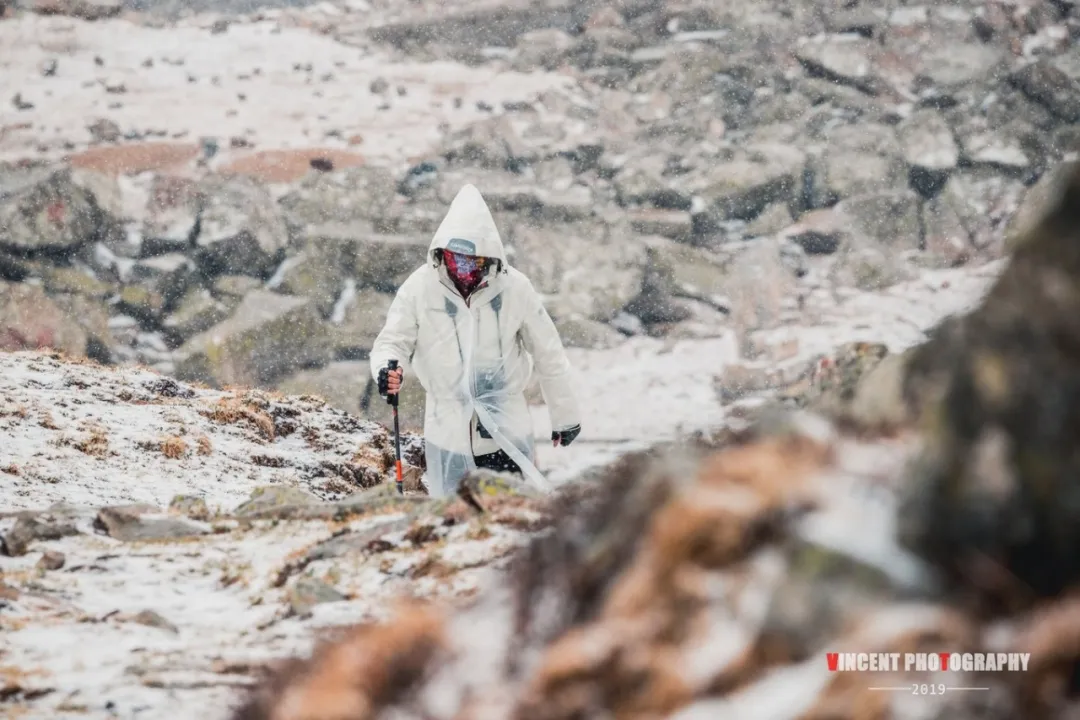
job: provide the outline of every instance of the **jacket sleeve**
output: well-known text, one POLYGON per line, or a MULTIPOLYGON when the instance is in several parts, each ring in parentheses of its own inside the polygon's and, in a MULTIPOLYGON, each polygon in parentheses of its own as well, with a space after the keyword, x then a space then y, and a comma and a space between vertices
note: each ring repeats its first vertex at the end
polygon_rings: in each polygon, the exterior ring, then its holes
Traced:
POLYGON ((571 366, 556 328, 533 285, 526 280, 522 291, 525 308, 524 320, 519 333, 526 351, 532 356, 538 375, 543 396, 548 408, 552 431, 564 430, 580 424, 581 420, 576 396, 573 388, 571 366))
POLYGON ((389 308, 385 324, 377 336, 370 352, 370 367, 372 376, 377 382, 379 371, 392 359, 396 359, 402 365, 407 365, 412 357, 416 344, 418 331, 415 291, 412 283, 405 282, 399 289, 389 308))

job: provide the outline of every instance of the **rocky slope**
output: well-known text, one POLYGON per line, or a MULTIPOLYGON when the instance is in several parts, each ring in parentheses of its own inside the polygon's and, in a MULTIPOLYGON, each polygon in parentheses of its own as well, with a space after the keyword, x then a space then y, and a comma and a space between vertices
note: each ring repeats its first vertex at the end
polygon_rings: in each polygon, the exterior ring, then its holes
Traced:
MULTIPOLYGON (((0 449, 0 537, 4 538, 3 574, 4 710, 22 708, 28 717, 154 713, 180 702, 187 711, 221 717, 238 698, 237 689, 258 681, 270 661, 307 650, 323 628, 385 617, 405 595, 465 600, 487 585, 489 570, 499 576, 510 553, 546 524, 547 505, 518 487, 513 494, 475 494, 488 511, 480 516, 469 503, 386 498, 384 486, 363 489, 386 474, 389 446, 386 430, 323 404, 319 399, 243 389, 218 390, 178 381, 145 368, 110 368, 50 353, 0 353, 0 430, 8 441, 0 449)), ((829 375, 821 368, 838 344, 863 339, 898 352, 918 342, 943 313, 971 308, 998 272, 995 266, 946 270, 875 293, 853 292, 841 299, 813 325, 761 335, 762 356, 754 362, 740 360, 729 338, 669 340, 642 337, 608 350, 572 349, 592 435, 565 449, 540 448, 542 468, 558 483, 602 472, 612 458, 701 427, 732 423, 779 395, 797 401, 829 375), (693 379, 670 373, 675 365, 693 379)), ((419 463, 419 442, 408 440, 406 459, 419 463)), ((406 478, 413 489, 419 469, 410 465, 406 478)))
POLYGON ((976 309, 943 322, 927 342, 899 355, 866 343, 844 349, 793 402, 814 408, 815 413, 762 413, 748 431, 720 431, 688 443, 629 456, 590 483, 568 486, 552 502, 554 528, 516 554, 509 574, 462 609, 418 602, 387 622, 356 625, 308 658, 286 664, 251 694, 235 720, 358 720, 376 717, 566 719, 599 716, 623 718, 788 718, 792 720, 936 718, 1069 718, 1077 713, 1076 667, 1080 659, 1077 622, 1075 390, 1080 372, 1080 254, 1080 164, 1070 165, 1038 218, 1021 234, 1008 266, 976 309), (1028 652, 1026 672, 971 670, 829 673, 825 652, 914 652, 1028 652), (917 692, 922 683, 942 690, 917 692))
MULTIPOLYGON (((883 2, 722 4, 681 0, 608 3, 540 0, 470 4, 357 2, 261 9, 225 4, 218 13, 176 19, 169 3, 15 2, 0 23, 0 72, 12 80, 0 149, 0 346, 17 349, 50 345, 105 361, 144 364, 184 379, 325 394, 339 408, 369 413, 370 389, 363 360, 401 276, 416 265, 453 192, 465 181, 477 184, 495 208, 515 265, 534 278, 568 344, 601 350, 635 337, 732 337, 744 358, 758 356, 755 333, 814 321, 802 308, 813 292, 876 289, 918 277, 924 268, 984 263, 1001 255, 1006 221, 1028 185, 1074 145, 1080 89, 1073 38, 1078 22, 1074 5, 1046 0, 1012 4, 970 2, 908 7, 883 2)), ((421 419, 414 397, 402 411, 409 426, 421 419)))

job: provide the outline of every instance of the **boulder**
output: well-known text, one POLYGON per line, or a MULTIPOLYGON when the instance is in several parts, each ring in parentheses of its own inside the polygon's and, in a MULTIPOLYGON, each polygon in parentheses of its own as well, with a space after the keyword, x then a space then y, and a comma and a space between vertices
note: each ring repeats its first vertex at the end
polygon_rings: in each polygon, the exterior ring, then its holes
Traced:
POLYGON ((167 312, 174 308, 194 282, 196 269, 194 263, 184 255, 177 253, 172 253, 139 260, 131 268, 130 280, 148 289, 153 296, 160 297, 162 302, 162 311, 167 312))
POLYGON ((565 31, 555 28, 546 28, 531 31, 523 34, 518 38, 512 65, 515 70, 530 72, 539 67, 551 71, 563 64, 577 41, 565 31))
POLYGON ((813 157, 809 164, 810 180, 805 190, 806 202, 811 209, 825 207, 852 195, 880 190, 900 189, 907 185, 907 173, 900 146, 893 127, 872 123, 862 123, 855 125, 842 125, 829 132, 823 155, 813 157))
POLYGON ((351 242, 351 256, 347 261, 347 270, 360 287, 368 287, 384 291, 395 291, 407 276, 425 262, 431 238, 418 235, 387 235, 364 231, 360 227, 335 223, 312 226, 307 233, 308 238, 324 244, 351 242))
POLYGON ((1042 59, 1024 66, 1009 76, 1010 82, 1017 87, 1029 98, 1043 105, 1055 115, 1068 123, 1080 120, 1080 84, 1047 59, 1042 59))
POLYGON ((1024 239, 1031 237, 1032 231, 1054 204, 1059 202, 1067 181, 1080 165, 1076 161, 1059 163, 1045 173, 1036 183, 1026 190, 1016 212, 1012 214, 1005 228, 1005 244, 1011 250, 1016 250, 1024 239))
POLYGON ((690 194, 672 184, 664 175, 666 165, 663 157, 657 154, 644 154, 632 157, 623 162, 613 182, 618 202, 624 206, 644 205, 667 209, 690 210, 692 199, 690 194))
POLYGON ((144 257, 191 250, 199 231, 199 189, 196 183, 188 179, 165 175, 156 175, 151 182, 146 210, 146 216, 142 224, 142 244, 141 251, 144 257))
POLYGON ((223 300, 233 300, 237 303, 250 292, 264 286, 259 279, 244 275, 222 275, 214 279, 212 289, 215 296, 223 300))
POLYGON ((884 82, 878 74, 874 62, 875 49, 873 44, 864 38, 847 35, 832 35, 817 38, 804 42, 795 49, 794 57, 811 73, 831 81, 851 86, 871 95, 876 95, 884 89, 884 82))
POLYGON ((629 302, 641 292, 644 276, 645 244, 633 235, 623 236, 613 229, 608 232, 602 227, 568 224, 543 227, 524 226, 514 229, 512 246, 514 266, 526 275, 541 294, 552 296, 548 309, 556 319, 579 314, 601 322, 610 320, 629 302))
POLYGON ((360 289, 345 305, 340 323, 333 324, 331 331, 334 356, 339 359, 353 359, 366 358, 377 335, 384 325, 393 296, 370 289, 360 289))
POLYGON ((951 267, 961 265, 972 258, 976 250, 960 215, 947 198, 935 197, 922 205, 923 245, 932 265, 951 267))
POLYGON ((687 240, 693 233, 693 219, 690 212, 679 210, 669 210, 654 208, 641 208, 627 212, 631 227, 635 232, 645 235, 656 235, 679 240, 687 240))
MULTIPOLYGON (((226 320, 230 313, 230 305, 216 298, 206 288, 192 288, 178 303, 175 309, 162 320, 161 325, 173 346, 180 346, 188 339, 226 320)), ((240 298, 230 303, 234 306, 239 303, 240 298)))
POLYGON ((899 141, 903 149, 903 157, 909 168, 910 185, 921 194, 927 197, 933 196, 942 186, 959 161, 959 150, 950 128, 943 117, 934 109, 922 109, 914 112, 899 125, 898 132, 899 141))
POLYGON ((981 81, 998 76, 1008 60, 1003 49, 990 44, 957 42, 948 42, 931 46, 921 53, 921 60, 917 80, 944 94, 952 94, 970 87, 981 81))
POLYGON ((773 238, 760 238, 750 242, 729 264, 724 290, 730 301, 730 318, 735 330, 741 351, 748 357, 752 355, 748 337, 751 332, 776 326, 780 321, 788 300, 794 297, 797 291, 796 278, 783 261, 781 240, 773 238))
POLYGON ((79 294, 58 293, 51 296, 52 301, 63 313, 66 318, 72 321, 86 333, 86 348, 85 353, 87 357, 98 362, 107 364, 113 362, 113 355, 111 347, 113 341, 109 323, 108 306, 101 301, 79 294))
POLYGON ((920 221, 920 198, 914 191, 906 189, 866 193, 849 198, 838 203, 836 210, 843 217, 857 244, 868 243, 900 250, 919 248, 923 242, 920 221))
POLYGON ((275 386, 278 391, 290 395, 311 395, 323 398, 332 406, 356 416, 362 415, 361 401, 371 375, 369 363, 364 360, 334 361, 321 368, 300 371, 277 382, 275 386))
POLYGON ((336 236, 316 235, 307 238, 298 254, 288 259, 278 275, 279 281, 275 288, 278 292, 310 298, 323 318, 329 318, 343 290, 346 278, 350 277, 356 254, 355 241, 341 235, 336 236))
POLYGON ((104 214, 92 194, 75 182, 70 169, 5 169, 0 175, 0 247, 19 253, 40 254, 67 254, 99 237, 105 222, 104 214))
POLYGON ((972 166, 979 166, 1021 174, 1029 170, 1033 166, 1033 161, 1023 143, 1004 128, 993 130, 978 131, 964 134, 961 138, 962 157, 965 163, 972 166))
POLYGON ((304 228, 337 224, 349 225, 354 231, 389 233, 397 232, 401 211, 401 205, 397 193, 397 180, 387 168, 361 166, 347 168, 336 172, 308 174, 296 188, 281 198, 280 204, 286 213, 288 222, 294 233, 311 236, 312 232, 304 228))
POLYGON ((791 146, 779 144, 757 144, 735 151, 730 158, 705 167, 692 178, 685 181, 685 186, 707 203, 712 215, 718 220, 751 220, 771 204, 790 200, 806 166, 806 156, 799 150, 791 146))
POLYGON ((563 344, 567 347, 590 349, 610 349, 619 345, 625 340, 625 336, 610 325, 596 321, 582 315, 571 315, 558 319, 555 323, 563 344))
POLYGON ((76 357, 85 356, 87 348, 87 334, 75 321, 68 317, 61 307, 48 297, 40 286, 24 283, 9 283, 0 281, 0 350, 16 350, 42 348, 52 348, 76 357))
POLYGON ((41 279, 46 292, 51 295, 69 294, 82 296, 88 299, 102 301, 116 293, 116 288, 113 284, 99 280, 89 268, 78 266, 66 266, 42 265, 39 270, 41 279))
POLYGON ((829 278, 833 285, 841 287, 857 288, 864 291, 877 291, 898 283, 914 279, 915 272, 896 256, 895 252, 873 244, 858 244, 840 249, 829 273, 829 278))
POLYGON ((197 380, 216 386, 233 385, 256 385, 268 383, 297 370, 326 363, 332 358, 332 340, 330 327, 323 323, 310 299, 283 295, 263 290, 256 290, 247 295, 229 318, 188 340, 177 352, 176 375, 182 379, 197 380))
POLYGON ((1080 458, 1074 448, 1080 427, 1075 394, 1080 386, 1080 341, 1075 320, 1080 309, 1080 256, 1075 252, 1080 238, 1080 164, 1073 162, 1058 180, 1057 189, 1017 234, 1015 253, 976 309, 945 321, 910 355, 904 394, 927 422, 922 449, 901 483, 898 539, 907 548, 936 565, 949 585, 977 590, 981 607, 1019 610, 1069 591, 1080 573, 1074 548, 1080 547, 1080 526, 1076 512, 1080 458), (979 583, 971 584, 972 558, 994 558, 979 583))
POLYGON ((472 124, 447 136, 440 153, 449 163, 490 169, 515 171, 539 158, 536 150, 524 141, 514 121, 507 114, 472 124))
POLYGON ((201 199, 200 218, 200 229, 196 242, 195 257, 201 267, 212 274, 223 273, 244 274, 256 277, 267 277, 282 259, 289 240, 287 228, 280 209, 266 189, 254 180, 243 176, 226 178, 212 178, 203 182, 199 189, 201 199))

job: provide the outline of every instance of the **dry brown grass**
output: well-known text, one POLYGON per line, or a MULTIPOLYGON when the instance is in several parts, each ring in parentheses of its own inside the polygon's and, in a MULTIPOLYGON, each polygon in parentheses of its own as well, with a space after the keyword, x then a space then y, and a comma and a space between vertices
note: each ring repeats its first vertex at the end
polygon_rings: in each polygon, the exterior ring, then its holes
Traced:
POLYGON ((101 457, 106 456, 109 452, 109 444, 107 435, 103 429, 99 427, 90 428, 88 435, 82 439, 73 443, 74 447, 85 454, 96 457, 101 457))
POLYGON ((160 450, 168 459, 178 459, 186 453, 188 448, 186 443, 180 436, 170 436, 163 439, 160 444, 160 450))
POLYGON ((280 670, 274 682, 266 684, 234 717, 250 720, 312 720, 328 718, 343 720, 369 720, 378 716, 380 710, 407 696, 435 662, 447 641, 443 617, 437 611, 420 606, 402 608, 392 623, 381 625, 362 625, 349 629, 339 641, 321 645, 309 661, 289 663, 280 670))
POLYGON ((59 428, 54 419, 50 411, 47 410, 43 411, 39 420, 39 425, 45 429, 58 430, 59 428))
POLYGON ((210 410, 199 411, 205 416, 215 422, 222 424, 234 424, 243 423, 253 427, 266 441, 273 441, 275 437, 275 427, 272 418, 265 412, 256 406, 249 403, 245 403, 236 398, 223 398, 210 410))
POLYGON ((29 413, 25 405, 18 404, 20 405, 8 405, 0 408, 0 417, 16 417, 20 419, 25 419, 29 413))
POLYGON ((203 434, 196 439, 196 448, 197 454, 204 456, 209 456, 213 450, 210 438, 207 435, 203 434))

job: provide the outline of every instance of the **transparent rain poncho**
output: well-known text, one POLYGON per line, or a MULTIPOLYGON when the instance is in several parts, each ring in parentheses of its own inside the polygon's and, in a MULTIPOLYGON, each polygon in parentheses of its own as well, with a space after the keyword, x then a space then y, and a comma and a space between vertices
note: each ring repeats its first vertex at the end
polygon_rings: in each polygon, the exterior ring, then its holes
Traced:
POLYGON ((370 354, 373 377, 393 358, 405 367, 405 382, 419 381, 426 391, 424 430, 427 468, 426 480, 431 495, 441 496, 454 492, 461 478, 476 466, 474 457, 502 450, 520 467, 527 480, 545 489, 549 483, 535 465, 535 444, 525 391, 535 370, 538 376, 554 429, 561 430, 580 424, 571 382, 570 366, 556 330, 537 293, 524 275, 507 265, 504 249, 493 219, 477 188, 467 184, 458 194, 429 246, 429 263, 415 271, 400 288, 370 354), (499 259, 501 268, 492 270, 465 302, 442 267, 430 260, 436 248, 499 259))

